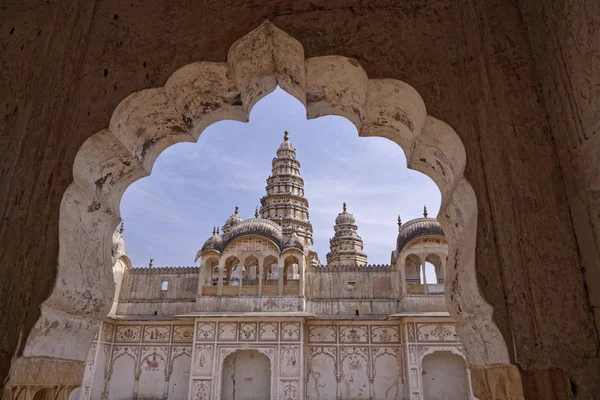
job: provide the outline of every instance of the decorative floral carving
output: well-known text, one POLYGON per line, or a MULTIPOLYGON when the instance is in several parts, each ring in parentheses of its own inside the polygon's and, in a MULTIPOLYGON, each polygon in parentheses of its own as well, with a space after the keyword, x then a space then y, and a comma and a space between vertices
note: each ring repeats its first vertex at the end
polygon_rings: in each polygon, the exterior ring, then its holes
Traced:
POLYGON ((236 336, 236 323, 222 322, 220 323, 219 324, 219 340, 228 341, 235 341, 237 337, 236 336))
POLYGON ((374 343, 400 343, 400 332, 397 326, 386 325, 388 326, 371 326, 371 341, 374 343))
POLYGON ((368 342, 367 334, 368 330, 367 326, 350 326, 348 327, 340 327, 340 342, 345 343, 364 343, 368 342))
POLYGON ((210 391, 211 381, 207 380, 203 380, 205 381, 196 381, 194 382, 193 391, 193 399, 196 400, 209 400, 210 398, 210 391))
POLYGON ((111 342, 113 338, 114 326, 113 324, 103 323, 102 322, 101 335, 101 339, 102 341, 111 342))
POLYGON ((260 338, 258 338, 262 341, 270 341, 274 340, 275 341, 277 340, 278 332, 278 325, 275 321, 275 323, 264 322, 266 323, 261 322, 260 325, 260 338))
MULTIPOLYGON (((183 325, 181 326, 174 326, 173 342, 192 342, 194 333, 194 325, 183 325)), ((213 334, 214 332, 214 325, 213 327, 213 334)))
POLYGON ((291 322, 285 323, 285 322, 281 324, 281 341, 296 341, 300 339, 300 323, 296 322, 291 322))
POLYGON ((197 326, 197 333, 196 337, 198 341, 214 340, 215 336, 215 324, 216 323, 213 322, 209 323, 198 323, 197 326))
POLYGON ((298 398, 298 386, 297 388, 298 383, 290 381, 291 382, 282 382, 283 386, 281 393, 280 399, 285 400, 297 400, 298 398))
POLYGON ((455 332, 455 326, 450 324, 420 324, 417 329, 418 335, 418 339, 421 341, 438 341, 443 342, 449 340, 458 341, 458 337, 455 332))
POLYGON ((170 326, 160 326, 146 325, 144 327, 143 342, 169 342, 170 338, 170 326))
POLYGON ((335 326, 318 325, 316 326, 309 326, 309 342, 318 343, 318 342, 323 343, 336 343, 336 330, 335 326))
POLYGON ((124 326, 118 326, 116 334, 116 342, 139 342, 140 340, 141 326, 130 326, 126 325, 124 326))
POLYGON ((239 338, 239 340, 246 341, 251 341, 256 340, 256 323, 240 323, 239 338))

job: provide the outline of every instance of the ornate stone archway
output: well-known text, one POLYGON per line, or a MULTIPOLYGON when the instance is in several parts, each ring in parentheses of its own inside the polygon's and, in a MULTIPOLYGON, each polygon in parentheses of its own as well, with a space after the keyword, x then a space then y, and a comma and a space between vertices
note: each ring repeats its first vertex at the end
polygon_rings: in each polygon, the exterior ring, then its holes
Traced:
POLYGON ((70 376, 82 370, 88 347, 97 331, 95 321, 105 316, 112 304, 114 292, 110 251, 113 232, 120 220, 119 203, 126 188, 133 182, 149 174, 158 155, 169 146, 181 142, 195 141, 206 127, 215 122, 227 119, 246 121, 254 104, 278 85, 306 105, 308 119, 328 115, 341 115, 353 122, 361 136, 376 136, 388 138, 404 148, 409 168, 423 172, 436 182, 442 194, 441 210, 438 217, 448 238, 450 254, 446 276, 446 295, 471 365, 507 365, 509 360, 506 344, 492 318, 492 307, 480 296, 475 273, 475 241, 477 221, 477 202, 472 188, 463 176, 466 159, 464 148, 459 138, 450 126, 427 114, 423 100, 412 87, 401 81, 386 79, 369 79, 356 60, 339 56, 318 57, 305 60, 302 45, 269 22, 265 23, 232 45, 226 63, 199 62, 188 65, 175 72, 163 87, 136 92, 124 99, 114 111, 108 127, 92 136, 79 150, 73 168, 74 181, 64 194, 60 211, 58 273, 54 290, 41 309, 41 316, 26 341, 23 356, 15 361, 14 372, 24 371, 44 359, 64 359, 62 374, 70 376))

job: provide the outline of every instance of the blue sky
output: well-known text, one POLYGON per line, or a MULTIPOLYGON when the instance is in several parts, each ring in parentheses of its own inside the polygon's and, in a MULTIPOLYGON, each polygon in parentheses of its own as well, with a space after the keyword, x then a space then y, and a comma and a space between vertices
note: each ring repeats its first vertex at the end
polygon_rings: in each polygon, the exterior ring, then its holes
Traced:
POLYGON ((172 146, 161 154, 155 164, 151 175, 132 184, 124 194, 121 204, 121 213, 125 223, 124 238, 127 252, 134 266, 147 266, 150 258, 154 258, 154 266, 192 266, 197 251, 212 233, 213 225, 222 226, 238 204, 242 218, 252 218, 260 197, 265 194, 266 179, 270 173, 271 161, 283 139, 283 131, 287 129, 300 161, 314 234, 314 246, 324 263, 335 219, 345 201, 357 220, 359 234, 363 239, 369 263, 388 264, 396 242, 397 228, 396 220, 399 213, 404 221, 422 216, 423 204, 427 205, 431 217, 437 215, 440 203, 440 193, 434 182, 421 173, 407 169, 404 154, 398 145, 384 138, 360 138, 355 127, 345 117, 329 116, 307 121, 304 106, 280 88, 257 103, 252 111, 249 123, 223 121, 212 125, 203 132, 197 143, 183 143, 172 146))

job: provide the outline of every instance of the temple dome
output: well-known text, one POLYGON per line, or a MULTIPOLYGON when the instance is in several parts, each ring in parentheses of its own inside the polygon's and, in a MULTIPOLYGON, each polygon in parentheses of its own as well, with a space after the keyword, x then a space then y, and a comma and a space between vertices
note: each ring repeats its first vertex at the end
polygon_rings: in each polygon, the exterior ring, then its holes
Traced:
POLYGON ((223 233, 224 233, 228 232, 231 228, 232 227, 238 224, 244 220, 239 216, 239 207, 237 206, 236 205, 234 214, 229 217, 226 221, 223 227, 223 233))
POLYGON ((354 216, 353 215, 353 214, 347 212, 346 203, 344 203, 343 206, 343 212, 338 214, 338 215, 335 220, 336 225, 347 224, 355 224, 356 221, 354 216))
POLYGON ((224 236, 222 248, 225 249, 226 246, 234 240, 240 237, 249 235, 262 236, 274 242, 281 248, 283 240, 283 235, 281 226, 270 220, 262 218, 254 218, 242 221, 232 226, 224 236))
POLYGON ((206 240, 201 248, 197 253, 196 257, 194 261, 195 263, 201 256, 201 254, 209 250, 222 251, 223 245, 223 238, 218 233, 217 229, 215 228, 211 237, 206 240))
POLYGON ((400 226, 397 238, 397 244, 396 251, 398 255, 406 245, 411 241, 419 237, 432 236, 439 236, 443 237, 444 233, 442 228, 438 221, 434 218, 429 218, 425 217, 411 220, 400 226))
POLYGON ((295 149, 289 140, 289 135, 287 131, 285 131, 284 134, 284 140, 279 147, 278 150, 286 150, 295 151, 295 149))
POLYGON ((221 251, 222 247, 223 240, 221 236, 215 233, 210 237, 210 238, 206 240, 201 249, 201 253, 202 252, 209 250, 214 250, 221 251))

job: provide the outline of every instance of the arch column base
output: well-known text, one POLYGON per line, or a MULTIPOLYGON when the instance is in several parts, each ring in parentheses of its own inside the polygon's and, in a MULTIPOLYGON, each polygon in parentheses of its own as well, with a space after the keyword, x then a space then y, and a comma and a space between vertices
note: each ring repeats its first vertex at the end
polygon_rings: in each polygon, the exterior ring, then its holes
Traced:
POLYGON ((511 400, 525 400, 520 370, 514 365, 508 364, 495 364, 497 365, 479 366, 471 366, 471 383, 474 396, 480 400, 494 400, 498 399, 511 400))

